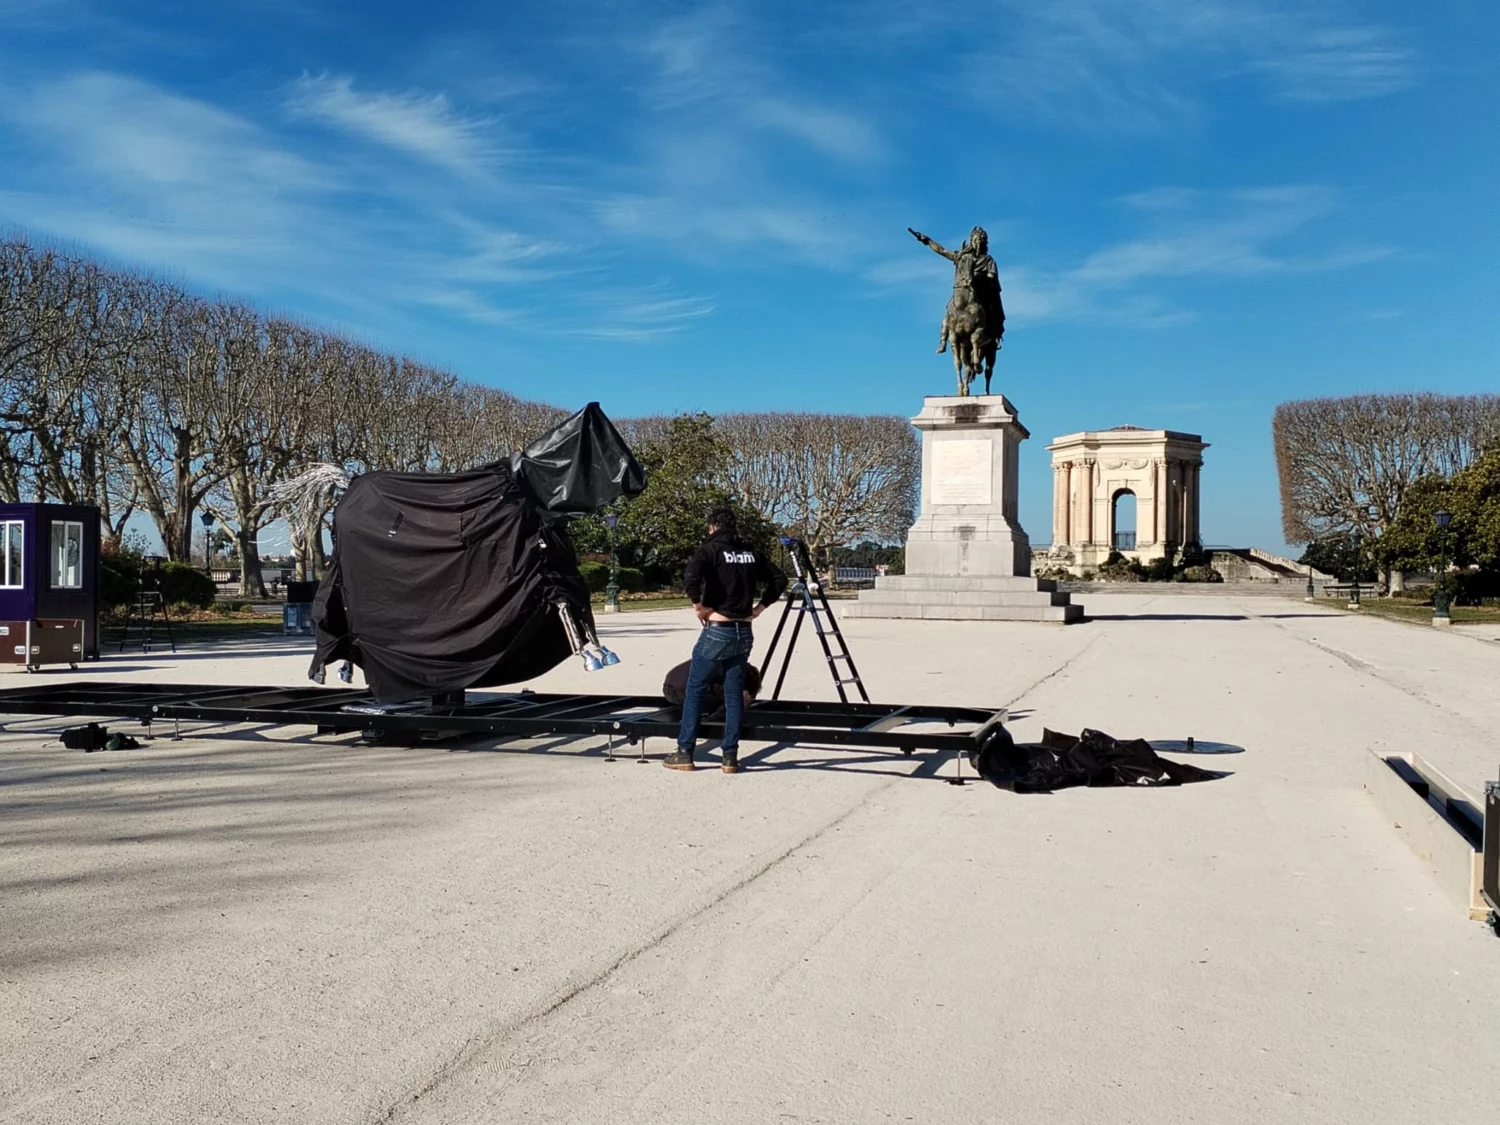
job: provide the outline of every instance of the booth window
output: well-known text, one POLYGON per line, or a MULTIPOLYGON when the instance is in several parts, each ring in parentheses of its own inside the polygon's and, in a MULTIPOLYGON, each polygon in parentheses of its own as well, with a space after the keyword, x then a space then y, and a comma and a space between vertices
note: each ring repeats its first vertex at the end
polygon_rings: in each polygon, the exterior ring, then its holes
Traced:
POLYGON ((81 522, 65 521, 55 521, 51 523, 52 545, 52 563, 51 586, 55 589, 82 589, 82 550, 83 526, 81 522))
POLYGON ((23 564, 24 524, 20 521, 5 521, 0 523, 0 565, 0 588, 9 588, 14 589, 23 587, 24 568, 23 564))

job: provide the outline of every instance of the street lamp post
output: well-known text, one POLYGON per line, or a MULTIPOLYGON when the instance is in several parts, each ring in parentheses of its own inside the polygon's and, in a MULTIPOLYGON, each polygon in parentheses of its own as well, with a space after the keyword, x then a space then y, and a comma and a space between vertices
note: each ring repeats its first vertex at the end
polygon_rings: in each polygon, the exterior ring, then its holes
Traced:
POLYGON ((618 515, 612 512, 605 515, 605 519, 609 529, 610 555, 610 563, 609 580, 605 588, 605 597, 604 612, 609 613, 619 612, 619 603, 618 562, 616 546, 616 529, 618 521, 618 515))
POLYGON ((1439 533, 1440 551, 1440 561, 1435 583, 1433 600, 1434 610, 1432 624, 1440 627, 1452 625, 1449 610, 1450 599, 1446 581, 1447 573, 1447 561, 1446 557, 1449 525, 1451 521, 1451 514, 1445 510, 1440 510, 1435 515, 1435 523, 1439 533))
POLYGON ((1362 547, 1360 531, 1356 525, 1352 533, 1352 577, 1348 608, 1353 609, 1360 609, 1360 574, 1362 558, 1362 547))
POLYGON ((1314 567, 1309 562, 1306 588, 1305 601, 1311 603, 1316 601, 1316 593, 1313 576, 1314 567))
POLYGON ((200 517, 204 529, 205 539, 205 571, 212 577, 212 546, 211 529, 215 521, 214 516, 209 511, 203 511, 200 517))

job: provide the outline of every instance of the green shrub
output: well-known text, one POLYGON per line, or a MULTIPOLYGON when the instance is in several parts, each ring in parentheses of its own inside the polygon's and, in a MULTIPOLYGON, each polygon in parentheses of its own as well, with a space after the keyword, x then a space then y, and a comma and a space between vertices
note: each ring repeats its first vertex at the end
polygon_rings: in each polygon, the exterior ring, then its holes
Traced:
POLYGON ((100 565, 100 602, 107 607, 124 606, 132 603, 140 589, 140 575, 138 563, 133 559, 117 557, 102 557, 100 565))
POLYGON ((579 563, 579 571, 589 590, 595 592, 600 592, 607 586, 609 569, 607 563, 586 560, 579 563))
POLYGON ((1450 593, 1452 604, 1470 606, 1483 605, 1488 600, 1500 597, 1500 572, 1480 570, 1471 570, 1450 573, 1445 576, 1445 583, 1450 593))
POLYGON ((1223 576, 1211 566, 1200 565, 1185 568, 1176 580, 1183 582, 1210 583, 1223 583, 1223 576))
POLYGON ((1143 567, 1143 580, 1149 582, 1166 582, 1173 581, 1176 577, 1176 570, 1170 558, 1163 556, 1153 559, 1143 567))
POLYGON ((1145 568, 1135 559, 1126 559, 1119 551, 1112 551, 1099 570, 1099 577, 1105 581, 1134 582, 1142 581, 1145 575, 1145 568))
POLYGON ((215 602, 217 589, 211 578, 201 570, 191 565, 179 562, 167 562, 146 569, 144 576, 146 583, 155 582, 155 588, 161 592, 164 602, 170 605, 182 604, 203 609, 211 608, 215 602))
MULTIPOLYGON (((609 564, 588 560, 579 563, 579 571, 590 591, 595 592, 602 592, 606 589, 609 579, 609 564)), ((618 570, 618 582, 621 589, 630 592, 639 592, 645 588, 645 580, 641 569, 621 566, 618 570)))

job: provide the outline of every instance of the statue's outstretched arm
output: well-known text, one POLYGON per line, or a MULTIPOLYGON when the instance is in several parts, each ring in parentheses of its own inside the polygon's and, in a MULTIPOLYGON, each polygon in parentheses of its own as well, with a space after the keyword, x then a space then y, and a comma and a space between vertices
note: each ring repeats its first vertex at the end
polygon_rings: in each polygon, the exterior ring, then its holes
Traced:
POLYGON ((912 228, 908 227, 908 231, 919 241, 942 256, 953 262, 957 262, 957 253, 948 250, 924 234, 918 232, 912 228))

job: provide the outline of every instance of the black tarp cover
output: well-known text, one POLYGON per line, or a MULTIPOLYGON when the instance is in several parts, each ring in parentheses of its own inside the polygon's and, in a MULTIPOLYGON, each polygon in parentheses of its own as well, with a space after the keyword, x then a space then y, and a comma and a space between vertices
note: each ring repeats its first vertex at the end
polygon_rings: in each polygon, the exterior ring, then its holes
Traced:
POLYGON ((385 702, 436 695, 462 688, 509 685, 542 675, 574 651, 554 604, 562 600, 580 622, 593 626, 588 594, 565 530, 555 520, 593 510, 644 487, 644 473, 597 404, 590 404, 515 459, 458 474, 374 472, 354 478, 334 511, 335 552, 313 603, 317 643, 311 674, 320 680, 325 664, 347 658, 360 668, 375 699, 385 702), (540 451, 534 470, 529 449, 540 451), (546 490, 533 500, 534 487, 546 490))
POLYGON ((621 495, 635 495, 645 488, 645 473, 619 434, 596 403, 592 403, 512 457, 511 468, 531 503, 544 513, 543 519, 563 518, 593 512, 621 495))
POLYGON ((1015 743, 1002 726, 970 758, 980 774, 995 785, 1019 793, 1037 793, 1078 786, 1098 787, 1121 786, 1172 786, 1218 778, 1226 775, 1160 757, 1145 739, 1119 740, 1098 730, 1086 729, 1077 737, 1044 729, 1040 743, 1015 743))

